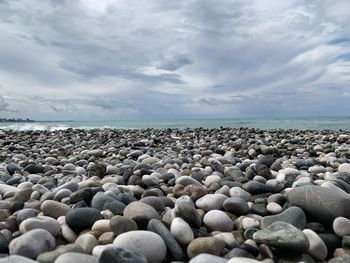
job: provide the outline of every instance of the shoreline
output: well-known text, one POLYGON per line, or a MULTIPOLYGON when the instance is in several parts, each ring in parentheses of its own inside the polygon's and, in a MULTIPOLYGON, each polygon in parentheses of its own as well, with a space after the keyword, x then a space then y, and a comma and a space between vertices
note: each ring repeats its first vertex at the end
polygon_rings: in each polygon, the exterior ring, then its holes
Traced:
POLYGON ((251 262, 272 262, 276 260, 329 260, 336 257, 350 258, 347 254, 350 232, 350 214, 348 210, 350 187, 350 135, 348 131, 283 129, 229 128, 213 128, 161 129, 149 128, 145 129, 72 129, 52 131, 0 131, 0 253, 23 256, 42 262, 55 262, 56 258, 69 256, 71 252, 81 252, 79 259, 105 263, 108 258, 119 258, 126 251, 141 262, 161 261, 198 262, 235 262, 249 257, 251 262), (39 247, 27 241, 32 238, 49 245, 39 247))

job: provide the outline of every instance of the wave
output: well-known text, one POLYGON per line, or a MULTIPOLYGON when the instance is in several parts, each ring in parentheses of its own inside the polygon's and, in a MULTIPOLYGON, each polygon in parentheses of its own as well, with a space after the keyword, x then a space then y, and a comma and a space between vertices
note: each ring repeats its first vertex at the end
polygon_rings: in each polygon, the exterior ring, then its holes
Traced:
POLYGON ((50 123, 52 124, 36 123, 13 123, 11 124, 5 124, 1 125, 0 123, 0 129, 5 130, 27 131, 31 130, 36 131, 47 130, 52 131, 61 130, 65 130, 71 127, 65 124, 57 124, 57 125, 50 123))

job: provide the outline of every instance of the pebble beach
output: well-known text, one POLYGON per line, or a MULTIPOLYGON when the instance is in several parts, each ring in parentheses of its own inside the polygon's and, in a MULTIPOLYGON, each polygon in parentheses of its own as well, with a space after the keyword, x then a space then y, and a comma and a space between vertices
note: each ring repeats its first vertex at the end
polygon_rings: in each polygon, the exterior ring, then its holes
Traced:
POLYGON ((349 131, 319 130, 296 130, 240 128, 188 128, 184 129, 71 129, 51 131, 28 131, 0 130, 0 263, 35 262, 75 263, 184 262, 201 263, 308 262, 350 262, 350 135, 349 131))

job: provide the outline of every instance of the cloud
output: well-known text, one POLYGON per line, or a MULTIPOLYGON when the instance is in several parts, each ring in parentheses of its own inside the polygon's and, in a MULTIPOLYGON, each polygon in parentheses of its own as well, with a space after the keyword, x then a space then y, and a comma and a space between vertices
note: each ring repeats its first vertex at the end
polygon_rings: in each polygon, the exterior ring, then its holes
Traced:
POLYGON ((136 2, 107 0, 101 1, 93 0, 61 1, 48 0, 40 1, 28 0, 24 1, 0 1, 0 58, 1 94, 11 97, 11 100, 0 97, 1 109, 16 109, 25 114, 29 112, 36 118, 54 119, 63 118, 65 114, 73 118, 120 118, 125 116, 132 118, 162 118, 255 116, 323 114, 330 113, 337 115, 350 110, 350 106, 344 98, 350 82, 349 69, 349 53, 350 18, 346 12, 350 7, 347 0, 332 1, 327 0, 314 3, 304 0, 202 1, 198 0, 180 1, 141 0, 136 2))

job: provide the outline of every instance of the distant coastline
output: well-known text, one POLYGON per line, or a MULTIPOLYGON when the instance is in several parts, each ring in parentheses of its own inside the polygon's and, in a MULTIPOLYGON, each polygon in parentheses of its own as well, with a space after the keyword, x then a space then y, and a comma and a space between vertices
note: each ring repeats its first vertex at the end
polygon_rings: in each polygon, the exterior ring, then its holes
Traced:
POLYGON ((35 122, 35 120, 32 120, 28 118, 24 119, 20 118, 0 118, 0 122, 35 122))

